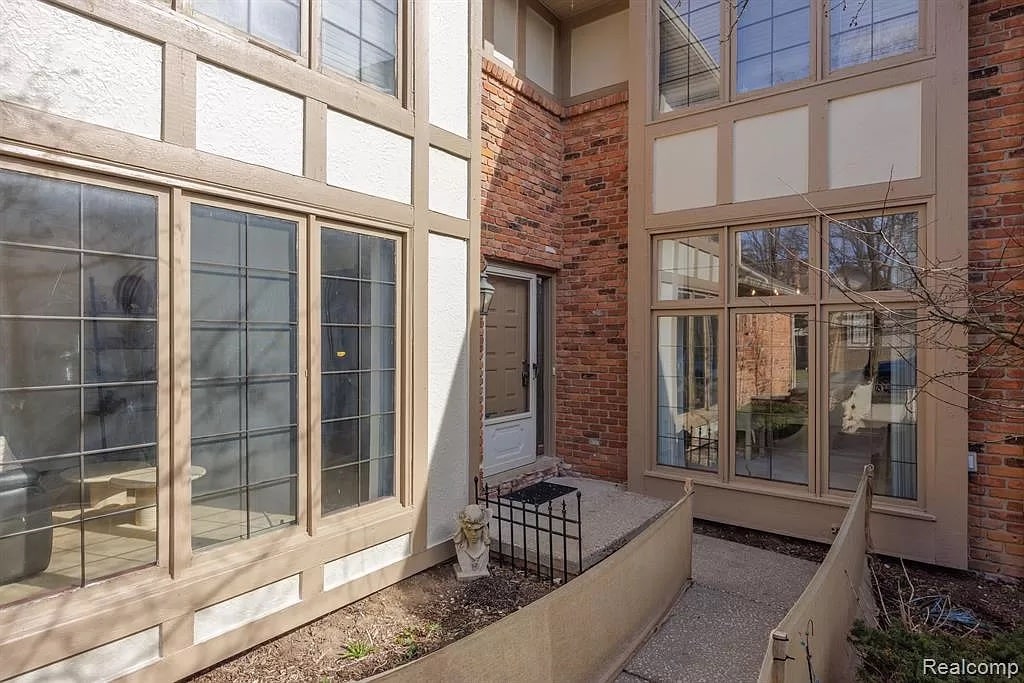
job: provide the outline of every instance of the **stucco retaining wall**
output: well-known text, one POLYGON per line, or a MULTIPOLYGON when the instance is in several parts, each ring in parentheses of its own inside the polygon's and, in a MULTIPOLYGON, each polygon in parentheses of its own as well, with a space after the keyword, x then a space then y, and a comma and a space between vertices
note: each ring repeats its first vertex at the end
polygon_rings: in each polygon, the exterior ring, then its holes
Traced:
POLYGON ((436 680, 453 682, 518 681, 602 681, 614 678, 629 657, 661 619, 692 575, 692 485, 688 482, 683 497, 632 541, 580 576, 532 604, 436 652, 367 680, 418 683, 436 680))

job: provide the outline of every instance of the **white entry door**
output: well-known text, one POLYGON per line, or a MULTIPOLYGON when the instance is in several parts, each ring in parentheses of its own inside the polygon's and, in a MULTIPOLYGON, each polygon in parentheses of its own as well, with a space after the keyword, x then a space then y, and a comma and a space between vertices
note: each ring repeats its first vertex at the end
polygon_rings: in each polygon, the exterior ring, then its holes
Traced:
POLYGON ((485 327, 485 404, 483 468, 486 476, 535 462, 537 447, 537 416, 536 393, 537 364, 536 277, 531 274, 492 266, 488 268, 487 275, 495 290, 485 327))

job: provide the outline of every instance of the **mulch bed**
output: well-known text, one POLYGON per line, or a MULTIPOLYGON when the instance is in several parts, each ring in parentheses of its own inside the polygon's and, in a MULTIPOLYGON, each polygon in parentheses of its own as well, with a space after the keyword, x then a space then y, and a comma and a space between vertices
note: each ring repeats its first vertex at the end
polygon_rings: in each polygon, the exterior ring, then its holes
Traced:
POLYGON ((460 583, 455 580, 452 563, 445 563, 420 573, 202 672, 189 680, 198 683, 272 682, 276 683, 354 681, 399 666, 461 638, 517 610, 551 591, 556 586, 508 568, 491 567, 491 576, 468 583, 460 583))

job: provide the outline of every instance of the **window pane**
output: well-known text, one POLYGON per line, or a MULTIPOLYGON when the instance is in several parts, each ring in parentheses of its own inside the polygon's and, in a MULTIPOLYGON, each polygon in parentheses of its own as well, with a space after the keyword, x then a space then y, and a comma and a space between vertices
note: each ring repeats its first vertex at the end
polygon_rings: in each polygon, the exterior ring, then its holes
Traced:
POLYGON ((917 237, 919 216, 917 212, 850 219, 829 223, 829 270, 832 286, 840 290, 877 291, 910 288, 916 285, 915 269, 918 250, 917 237))
POLYGON ((77 183, 52 179, 4 170, 0 170, 0 241, 6 241, 50 246, 74 248, 80 246, 79 214, 82 186, 77 183))
POLYGON ((34 248, 15 247, 0 244, 0 310, 4 315, 79 316, 81 303, 79 282, 81 255, 76 252, 60 252, 34 248))
POLYGON ((658 318, 658 433, 657 464, 709 471, 718 471, 719 435, 718 380, 718 315, 662 317, 658 318))
POLYGON ((830 44, 831 66, 833 70, 916 50, 918 46, 918 0, 863 0, 859 2, 839 3, 837 7, 830 8, 830 44))
POLYGON ((257 532, 294 522, 297 402, 297 223, 291 221, 194 205, 192 229, 204 231, 202 239, 193 238, 192 293, 192 427, 194 463, 206 468, 208 481, 193 486, 193 548, 246 538, 257 532), (204 265, 206 258, 238 266, 204 265))
POLYGON ((364 82, 390 94, 394 94, 396 90, 396 60, 398 37, 397 6, 395 2, 372 0, 324 0, 321 32, 323 61, 326 66, 364 82))
POLYGON ((83 247, 88 250, 103 251, 143 256, 156 256, 157 210, 157 201, 155 197, 104 188, 85 186, 83 190, 83 247))
POLYGON ((215 18, 234 27, 244 31, 248 31, 248 0, 193 0, 193 6, 196 11, 215 18))
POLYGON ((737 272, 737 295, 741 297, 764 297, 806 294, 808 289, 809 268, 808 261, 809 256, 808 227, 798 226, 742 231, 737 234, 738 267, 737 272))
POLYGON ((396 300, 397 245, 394 240, 324 228, 321 233, 322 282, 322 467, 322 510, 325 514, 394 494, 395 415, 395 344, 396 300), (337 279, 326 274, 340 274, 353 279, 337 279))
POLYGON ((702 0, 665 0, 660 4, 659 83, 660 111, 671 111, 675 109, 718 98, 720 76, 720 33, 719 2, 702 0))
POLYGON ((875 465, 875 490, 878 494, 910 499, 917 498, 916 410, 916 338, 913 313, 884 314, 868 311, 831 313, 829 320, 829 486, 834 489, 855 490, 865 465, 875 465))
POLYGON ((80 325, 79 321, 0 319, 0 389, 6 388, 79 384, 79 333, 80 325))
POLYGON ((745 92, 807 77, 810 63, 809 42, 809 0, 798 3, 793 0, 763 0, 748 3, 743 0, 739 0, 737 7, 740 14, 737 23, 737 69, 736 82, 738 92, 745 92))
POLYGON ((298 0, 250 0, 251 33, 255 36, 296 53, 299 52, 299 40, 300 12, 298 0))
POLYGON ((694 237, 683 237, 659 240, 657 246, 658 270, 658 300, 663 301, 698 299, 720 296, 720 253, 719 237, 715 235, 702 235, 694 237))
POLYGON ((151 196, 4 171, 0 173, 0 434, 5 442, 5 479, 18 479, 16 488, 8 488, 7 505, 0 499, 0 604, 56 589, 76 586, 155 562, 156 501, 155 484, 156 396, 156 259, 157 201, 151 196), (131 254, 124 256, 91 253, 87 250, 131 254))
POLYGON ((740 476, 803 484, 807 483, 809 436, 808 376, 809 362, 808 333, 808 315, 787 313, 741 313, 736 316, 735 363, 735 472, 740 476))

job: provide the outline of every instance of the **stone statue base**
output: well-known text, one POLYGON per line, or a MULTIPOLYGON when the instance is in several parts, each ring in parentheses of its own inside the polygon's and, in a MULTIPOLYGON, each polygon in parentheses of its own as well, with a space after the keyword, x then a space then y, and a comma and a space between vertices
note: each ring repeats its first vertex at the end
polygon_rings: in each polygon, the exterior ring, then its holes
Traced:
POLYGON ((470 582, 479 578, 482 578, 490 576, 489 569, 485 567, 482 569, 466 571, 458 564, 455 564, 454 569, 457 581, 462 582, 470 582))

